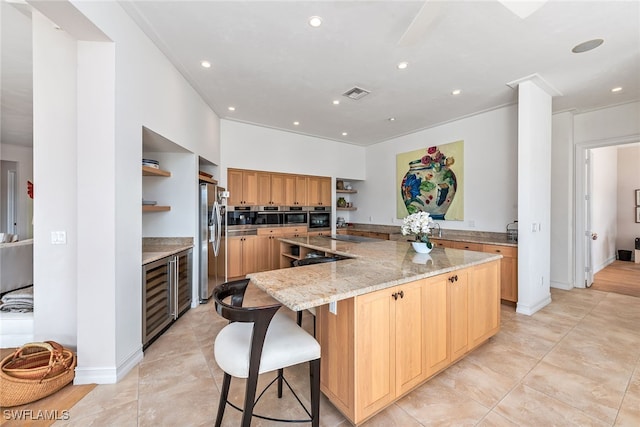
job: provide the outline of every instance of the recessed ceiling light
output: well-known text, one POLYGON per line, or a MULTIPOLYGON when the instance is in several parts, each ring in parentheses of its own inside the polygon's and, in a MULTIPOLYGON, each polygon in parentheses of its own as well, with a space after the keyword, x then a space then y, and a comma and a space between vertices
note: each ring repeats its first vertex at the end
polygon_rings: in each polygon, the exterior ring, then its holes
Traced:
POLYGON ((234 111, 237 109, 233 106, 229 106, 228 109, 230 111, 234 111))
POLYGON ((391 122, 396 120, 395 117, 391 117, 387 119, 389 120, 387 121, 391 121, 391 122))
POLYGON ((457 95, 461 94, 461 90, 460 89, 456 89, 452 91, 451 94, 453 95, 457 95))
POLYGON ((309 25, 315 28, 321 26, 322 22, 322 18, 318 16, 311 16, 308 21, 309 25))
POLYGON ((622 91, 622 87, 614 87, 616 88, 612 88, 611 91, 612 92, 618 92, 622 91))
POLYGON ((340 103, 340 101, 338 100, 334 100, 332 101, 333 105, 339 105, 340 103))
POLYGON ((399 69, 406 69, 408 66, 408 62, 404 61, 399 63, 398 62, 397 67, 399 69))
POLYGON ((346 132, 342 132, 342 136, 346 136, 349 134, 346 132))
POLYGON ((293 124, 294 126, 298 126, 300 123, 298 121, 294 121, 293 124))
POLYGON ((572 50, 573 53, 581 53, 589 51, 594 49, 598 47, 603 44, 604 40, 602 39, 594 39, 579 44, 575 46, 572 50))
POLYGON ((205 60, 201 61, 201 66, 204 68, 209 68, 211 67, 211 63, 208 61, 205 60))

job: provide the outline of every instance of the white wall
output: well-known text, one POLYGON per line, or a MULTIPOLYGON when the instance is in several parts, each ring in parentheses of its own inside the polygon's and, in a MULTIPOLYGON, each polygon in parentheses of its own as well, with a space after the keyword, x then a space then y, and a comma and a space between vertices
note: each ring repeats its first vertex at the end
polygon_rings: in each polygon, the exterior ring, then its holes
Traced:
MULTIPOLYGON (((81 49, 77 48, 75 40, 63 31, 46 30, 53 27, 41 20, 39 26, 40 37, 34 39, 34 111, 47 123, 34 126, 40 134, 40 143, 33 142, 37 190, 36 223, 35 264, 41 273, 35 283, 46 295, 36 293, 36 327, 36 335, 57 340, 72 347, 76 345, 75 330, 79 329, 78 353, 82 355, 75 382, 115 382, 130 370, 141 356, 141 240, 142 236, 141 189, 142 127, 146 126, 194 153, 190 170, 181 171, 196 180, 198 155, 213 163, 219 163, 219 122, 217 117, 179 73, 130 19, 116 2, 76 2, 75 6, 112 41, 112 57, 90 42, 81 49), (96 137, 106 144, 104 151, 107 155, 105 167, 96 166, 89 172, 75 162, 89 162, 84 149, 76 147, 76 133, 79 137, 78 144, 89 144, 90 131, 104 132, 105 121, 77 111, 76 100, 96 114, 103 108, 113 115, 111 128, 96 137), (112 274, 96 276, 93 280, 101 285, 102 300, 80 291, 81 299, 76 302, 76 289, 87 286, 88 275, 75 250, 77 241, 82 241, 83 254, 97 254, 90 265, 99 272, 108 270, 112 274), (105 69, 97 74, 107 87, 97 91, 101 96, 91 100, 91 77, 83 74, 79 82, 75 75, 78 63, 82 64, 80 72, 92 72, 88 59, 95 54, 105 69), (91 183, 97 172, 99 176, 97 189, 106 189, 104 203, 91 206, 77 195, 78 183, 91 183), (67 230, 68 245, 49 245, 49 233, 54 230, 67 230), (77 215, 83 215, 76 230, 77 215), (76 321, 75 306, 80 316, 76 321), (88 228, 86 219, 93 222, 88 228)), ((62 19, 69 2, 36 4, 52 16, 62 19)), ((194 184, 192 235, 196 235, 195 225, 196 209, 194 184)), ((73 34, 70 20, 64 29, 73 34)))
POLYGON ((593 232, 598 233, 598 239, 592 242, 592 262, 594 275, 616 258, 616 245, 618 206, 618 150, 616 146, 599 148, 591 150, 591 187, 592 215, 591 220, 593 232))
POLYGON ((0 159, 17 163, 17 210, 16 214, 17 220, 17 232, 21 241, 33 237, 33 229, 32 225, 33 217, 33 200, 28 197, 27 192, 27 181, 33 182, 33 151, 32 147, 28 147, 9 144, 4 142, 0 144, 0 159))
POLYGON ((572 195, 574 183, 573 114, 569 112, 557 114, 552 117, 551 175, 552 188, 551 195, 551 234, 550 238, 551 247, 550 281, 552 287, 568 290, 573 288, 574 256, 573 237, 574 207, 572 195))
POLYGON ((615 243, 616 249, 632 250, 635 254, 635 238, 640 237, 640 223, 636 223, 635 191, 640 189, 640 144, 633 144, 628 146, 619 146, 617 153, 618 170, 617 183, 617 237, 615 243))
POLYGON ((221 119, 222 161, 224 167, 221 171, 220 184, 226 186, 226 168, 238 168, 279 172, 325 176, 355 179, 365 179, 365 151, 364 147, 273 129, 221 119))
POLYGON ((396 219, 396 196, 398 189, 396 183, 396 154, 464 139, 465 168, 464 173, 464 221, 439 221, 443 228, 455 229, 505 232, 506 225, 517 218, 517 106, 509 106, 397 138, 368 147, 366 151, 366 182, 358 183, 358 211, 351 213, 350 219, 354 222, 401 225, 401 219, 396 219), (475 226, 469 225, 472 220, 475 226))

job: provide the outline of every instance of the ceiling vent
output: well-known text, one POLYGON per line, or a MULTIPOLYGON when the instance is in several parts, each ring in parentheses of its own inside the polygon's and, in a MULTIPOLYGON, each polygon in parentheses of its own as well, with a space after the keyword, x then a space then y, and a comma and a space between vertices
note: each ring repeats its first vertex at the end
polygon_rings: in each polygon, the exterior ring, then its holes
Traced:
POLYGON ((344 96, 349 98, 353 100, 359 100, 370 93, 370 92, 366 90, 359 87, 353 87, 353 88, 349 90, 342 94, 344 96))

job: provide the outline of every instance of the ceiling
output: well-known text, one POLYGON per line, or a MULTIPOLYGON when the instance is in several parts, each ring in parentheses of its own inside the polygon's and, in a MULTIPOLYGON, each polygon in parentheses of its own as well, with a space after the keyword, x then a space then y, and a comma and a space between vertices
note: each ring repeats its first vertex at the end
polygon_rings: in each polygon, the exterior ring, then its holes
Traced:
POLYGON ((553 111, 583 111, 640 100, 640 1, 556 1, 519 3, 540 8, 523 19, 509 8, 514 2, 473 1, 144 1, 120 1, 121 5, 201 95, 219 117, 365 146, 517 102, 517 92, 507 84, 535 73, 562 95, 553 98, 553 111), (570 51, 576 44, 599 37, 605 42, 595 50, 577 54, 570 51), (371 92, 357 101, 341 95, 355 86, 371 92), (307 24, 310 16, 320 16, 323 24, 316 29, 307 24), (406 70, 396 68, 401 61, 409 62, 406 70), (212 63, 209 69, 200 66, 202 59, 212 63), (622 91, 611 93, 613 87, 622 87, 622 91), (454 89, 462 90, 459 95, 451 95, 454 89))

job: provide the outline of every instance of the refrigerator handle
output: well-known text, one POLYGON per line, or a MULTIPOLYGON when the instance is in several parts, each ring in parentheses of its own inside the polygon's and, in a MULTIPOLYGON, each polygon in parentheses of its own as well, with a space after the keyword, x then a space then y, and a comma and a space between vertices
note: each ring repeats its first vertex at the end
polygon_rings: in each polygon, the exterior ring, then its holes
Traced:
POLYGON ((217 201, 214 201, 210 219, 209 220, 209 240, 212 244, 213 252, 214 252, 214 256, 218 256, 217 244, 218 230, 217 230, 219 214, 219 207, 217 201))
POLYGON ((216 203, 217 207, 216 211, 217 227, 217 232, 215 248, 215 255, 218 256, 220 250, 220 246, 222 234, 222 217, 221 210, 220 206, 216 203))

